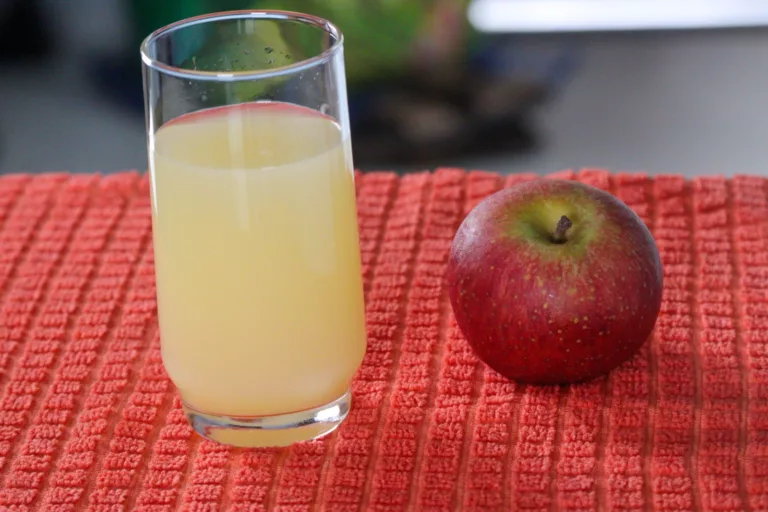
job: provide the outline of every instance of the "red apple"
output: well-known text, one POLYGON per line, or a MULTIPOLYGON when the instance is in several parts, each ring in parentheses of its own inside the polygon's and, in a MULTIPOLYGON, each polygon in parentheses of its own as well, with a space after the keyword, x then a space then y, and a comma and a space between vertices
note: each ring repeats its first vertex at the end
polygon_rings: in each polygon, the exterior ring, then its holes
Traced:
POLYGON ((545 384, 569 383, 592 379, 613 369, 636 353, 651 333, 660 309, 663 284, 662 263, 652 235, 638 216, 615 196, 596 188, 573 181, 540 179, 497 192, 479 203, 463 221, 452 243, 448 271, 449 295, 458 325, 477 356, 500 374, 519 382, 545 384))

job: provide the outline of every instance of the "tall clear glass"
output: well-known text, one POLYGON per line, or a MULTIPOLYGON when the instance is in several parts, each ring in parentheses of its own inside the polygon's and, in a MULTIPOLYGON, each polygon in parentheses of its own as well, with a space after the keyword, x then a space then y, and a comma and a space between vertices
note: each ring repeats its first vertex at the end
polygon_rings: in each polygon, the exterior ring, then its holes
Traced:
POLYGON ((281 446, 326 435, 342 422, 350 407, 350 384, 367 347, 344 63, 342 33, 328 21, 304 14, 270 11, 238 11, 202 16, 178 22, 154 32, 142 43, 159 320, 163 363, 178 390, 191 425, 203 437, 235 446, 281 446))

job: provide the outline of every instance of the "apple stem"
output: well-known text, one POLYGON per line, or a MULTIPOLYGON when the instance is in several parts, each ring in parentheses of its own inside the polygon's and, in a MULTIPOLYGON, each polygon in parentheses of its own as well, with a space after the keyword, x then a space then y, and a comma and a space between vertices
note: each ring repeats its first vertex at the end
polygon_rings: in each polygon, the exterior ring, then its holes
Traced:
POLYGON ((572 226, 572 222, 567 216, 563 215, 559 220, 552 238, 553 242, 559 244, 565 243, 567 240, 566 236, 567 232, 572 226))

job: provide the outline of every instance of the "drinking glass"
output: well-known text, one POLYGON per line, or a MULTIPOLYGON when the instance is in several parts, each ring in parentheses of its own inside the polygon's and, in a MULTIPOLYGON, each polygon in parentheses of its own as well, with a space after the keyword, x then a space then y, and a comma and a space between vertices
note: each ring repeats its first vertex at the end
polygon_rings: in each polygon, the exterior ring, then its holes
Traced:
POLYGON ((338 427, 351 406, 350 383, 366 351, 366 333, 342 38, 340 31, 328 21, 305 14, 273 11, 236 11, 201 16, 174 23, 151 34, 141 45, 151 183, 154 249, 162 356, 167 373, 179 392, 187 418, 196 432, 213 441, 238 446, 282 446, 323 436, 338 427))

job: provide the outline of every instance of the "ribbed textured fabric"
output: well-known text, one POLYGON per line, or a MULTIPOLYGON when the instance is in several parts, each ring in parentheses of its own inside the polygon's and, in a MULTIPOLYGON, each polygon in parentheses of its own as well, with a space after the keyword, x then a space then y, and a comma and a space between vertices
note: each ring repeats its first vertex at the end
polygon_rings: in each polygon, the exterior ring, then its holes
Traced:
POLYGON ((107 177, 55 174, 0 177, 0 510, 289 511, 502 511, 513 510, 768 511, 768 179, 754 177, 693 179, 591 170, 557 173, 556 177, 581 180, 610 191, 634 209, 654 232, 665 266, 665 295, 654 335, 635 358, 605 378, 571 387, 528 387, 508 382, 479 363, 455 326, 443 279, 451 240, 461 219, 479 200, 502 187, 537 177, 443 169, 400 177, 390 173, 360 173, 356 180, 370 348, 353 385, 354 407, 343 427, 327 438, 282 449, 241 450, 201 441, 186 424, 176 394, 162 367, 157 329, 147 176, 127 172, 107 177))

